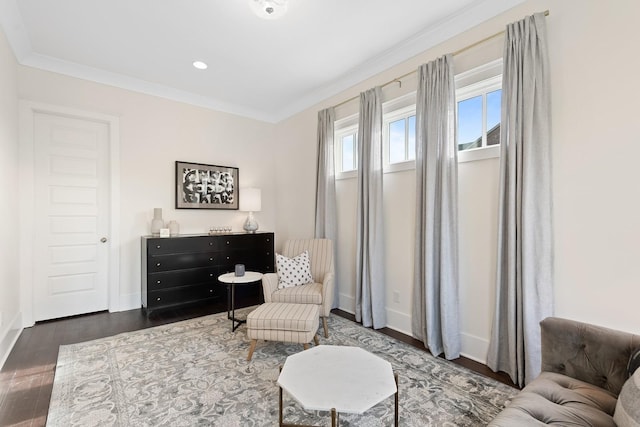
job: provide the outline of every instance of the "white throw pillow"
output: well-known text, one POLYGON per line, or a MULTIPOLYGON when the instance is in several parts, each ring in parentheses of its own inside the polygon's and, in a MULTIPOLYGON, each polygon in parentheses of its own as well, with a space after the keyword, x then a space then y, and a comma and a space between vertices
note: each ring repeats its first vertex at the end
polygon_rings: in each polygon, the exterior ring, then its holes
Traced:
POLYGON ((625 382, 619 395, 613 418, 616 424, 621 427, 635 427, 640 426, 640 368, 638 368, 632 376, 625 382))
POLYGON ((289 258, 279 254, 276 254, 276 263, 278 276, 279 278, 278 289, 289 287, 297 286, 313 282, 311 272, 309 254, 307 250, 293 258, 289 258))

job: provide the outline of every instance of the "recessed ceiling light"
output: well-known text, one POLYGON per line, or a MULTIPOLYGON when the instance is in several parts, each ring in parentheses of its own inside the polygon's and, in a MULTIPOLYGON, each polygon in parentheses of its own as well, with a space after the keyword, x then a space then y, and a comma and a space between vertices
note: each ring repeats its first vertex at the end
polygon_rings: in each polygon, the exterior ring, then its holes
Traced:
POLYGON ((208 68, 208 65, 205 63, 201 61, 194 61, 193 64, 194 67, 198 69, 203 70, 208 68))
POLYGON ((276 19, 282 16, 286 13, 287 9, 287 4, 288 0, 249 0, 249 3, 255 13, 260 17, 264 19, 276 19))

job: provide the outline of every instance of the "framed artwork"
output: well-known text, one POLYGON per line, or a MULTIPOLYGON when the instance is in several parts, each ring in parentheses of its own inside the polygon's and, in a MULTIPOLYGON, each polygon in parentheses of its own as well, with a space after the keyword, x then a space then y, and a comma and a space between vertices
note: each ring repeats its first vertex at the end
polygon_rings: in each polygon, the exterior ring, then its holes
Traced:
POLYGON ((218 209, 237 210, 239 206, 239 169, 234 167, 211 165, 176 161, 176 209, 218 209))

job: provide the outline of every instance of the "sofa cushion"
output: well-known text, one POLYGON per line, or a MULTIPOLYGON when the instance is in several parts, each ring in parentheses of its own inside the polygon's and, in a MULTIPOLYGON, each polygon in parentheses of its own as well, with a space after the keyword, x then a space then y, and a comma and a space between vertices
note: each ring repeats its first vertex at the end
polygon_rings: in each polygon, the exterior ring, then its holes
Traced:
POLYGON ((322 304, 322 297, 323 285, 319 283, 311 283, 294 287, 289 287, 277 290, 272 295, 272 302, 292 303, 301 304, 322 304))
POLYGON ((291 259, 280 254, 276 254, 276 263, 279 280, 278 287, 279 289, 301 285, 313 282, 311 271, 310 260, 308 251, 305 251, 291 259))
POLYGON ((619 427, 640 427, 640 369, 636 369, 634 374, 627 380, 623 386, 619 396, 614 415, 614 420, 619 427))
POLYGON ((616 426, 612 417, 616 404, 616 396, 608 391, 588 383, 555 373, 543 372, 520 392, 500 414, 491 422, 488 426, 541 426, 547 424, 569 426, 592 426, 597 427, 616 426))

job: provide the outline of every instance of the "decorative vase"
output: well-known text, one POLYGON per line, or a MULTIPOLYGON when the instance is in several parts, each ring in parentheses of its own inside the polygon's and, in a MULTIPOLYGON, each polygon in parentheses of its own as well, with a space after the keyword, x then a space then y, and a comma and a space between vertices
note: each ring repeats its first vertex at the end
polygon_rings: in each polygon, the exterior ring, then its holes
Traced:
POLYGON ((170 236, 177 236, 179 233, 179 225, 176 220, 172 220, 168 222, 168 227, 170 231, 170 236))
POLYGON ((160 229, 164 227, 164 223, 162 217, 162 208, 154 208, 154 217, 151 223, 151 232, 153 236, 159 236, 160 234, 160 229))
POLYGON ((243 226, 244 230, 248 233, 255 233, 258 229, 259 226, 253 215, 253 212, 249 212, 248 216, 243 226))

